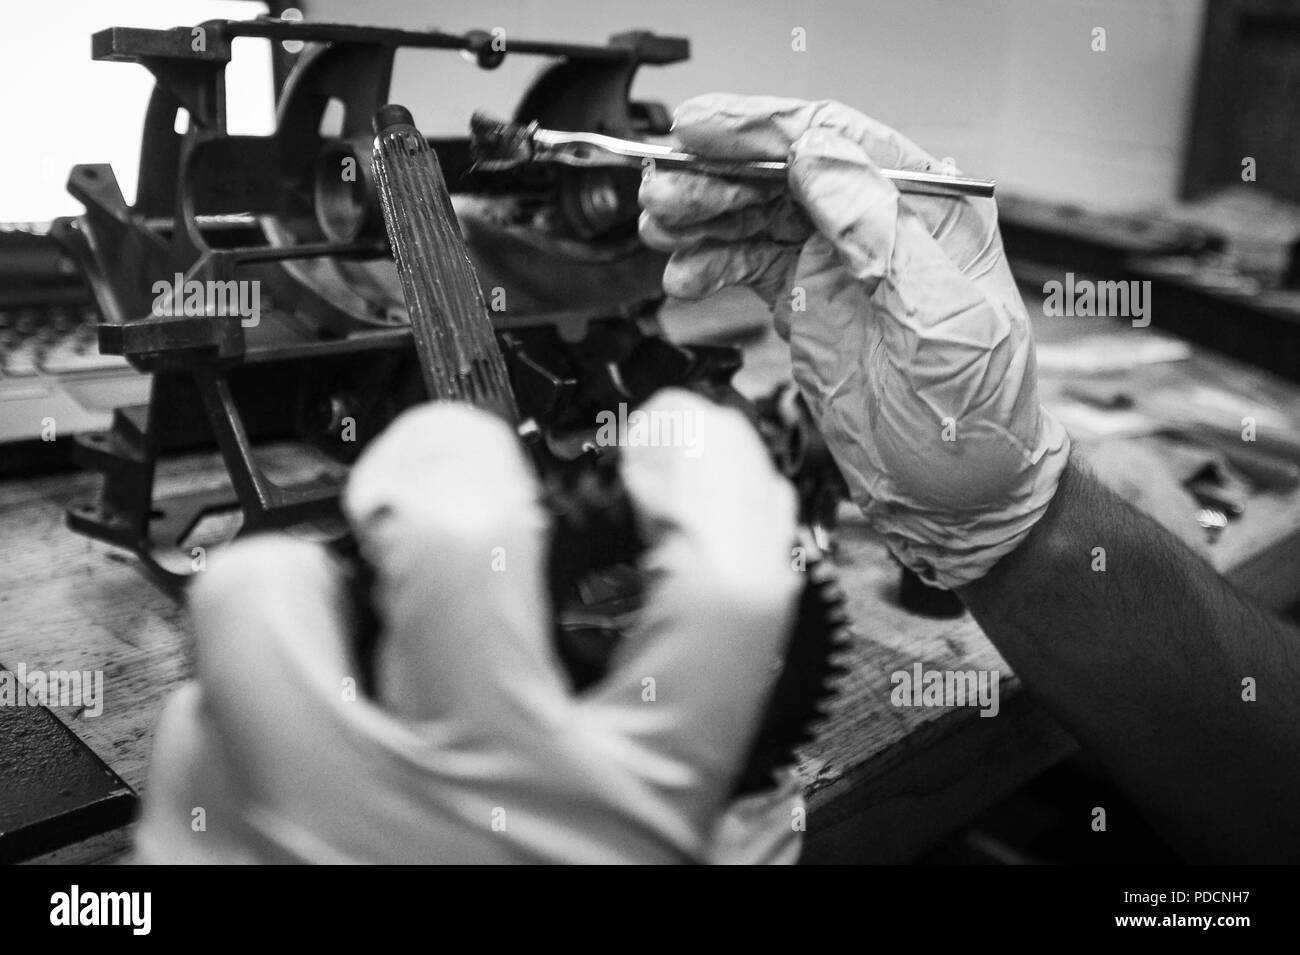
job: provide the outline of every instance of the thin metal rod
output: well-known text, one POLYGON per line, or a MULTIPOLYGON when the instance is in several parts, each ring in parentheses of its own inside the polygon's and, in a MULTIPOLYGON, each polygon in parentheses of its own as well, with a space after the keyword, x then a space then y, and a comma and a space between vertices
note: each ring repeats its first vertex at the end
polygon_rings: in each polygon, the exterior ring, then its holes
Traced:
MULTIPOLYGON (((656 168, 677 169, 734 178, 769 181, 785 181, 788 173, 788 163, 781 161, 733 161, 717 160, 679 151, 667 146, 637 142, 599 134, 579 132, 565 132, 536 128, 531 131, 536 151, 534 159, 572 165, 593 166, 601 165, 640 166, 652 161, 656 168)), ((992 180, 930 172, 881 168, 881 174, 896 184, 900 191, 913 193, 991 197, 995 194, 996 181, 992 180)))

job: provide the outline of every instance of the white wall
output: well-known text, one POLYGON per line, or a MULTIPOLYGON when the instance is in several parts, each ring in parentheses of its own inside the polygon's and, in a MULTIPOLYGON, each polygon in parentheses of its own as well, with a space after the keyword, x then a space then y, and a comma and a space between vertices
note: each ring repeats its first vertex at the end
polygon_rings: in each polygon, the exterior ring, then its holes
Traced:
MULTIPOLYGON (((635 95, 675 103, 695 93, 714 90, 837 98, 892 123, 938 155, 952 155, 965 171, 999 178, 1008 190, 1125 208, 1172 197, 1177 190, 1204 0, 832 0, 657 0, 586 0, 313 0, 309 19, 461 30, 502 26, 511 35, 601 43, 609 34, 637 28, 687 35, 693 40, 693 58, 685 65, 644 69, 635 95), (1107 51, 1091 50, 1093 27, 1106 28, 1107 51), (807 52, 791 50, 791 30, 806 30, 807 52)), ((491 77, 433 54, 410 54, 398 73, 393 97, 413 107, 424 126, 460 129, 475 105, 506 111, 533 68, 522 56, 491 77)))
MULTIPOLYGON (((65 191, 69 170, 77 163, 111 163, 128 202, 134 201, 143 119, 154 80, 144 67, 130 63, 98 62, 91 60, 91 35, 108 26, 159 28, 195 24, 211 18, 246 18, 264 10, 255 4, 222 0, 60 0, 59 5, 6 2, 0 37, 0 131, 5 147, 0 153, 0 222, 39 222, 81 212, 81 204, 65 191)), ((241 104, 239 131, 264 135, 274 129, 270 50, 264 43, 240 50, 236 43, 238 66, 227 69, 228 98, 241 104)))
MULTIPOLYGON (((310 0, 310 19, 463 30, 502 26, 512 35, 600 43, 614 33, 642 27, 691 37, 694 57, 683 65, 643 69, 635 95, 674 104, 695 93, 720 90, 838 98, 894 124, 939 156, 951 155, 966 172, 1000 178, 1005 189, 1120 208, 1171 198, 1177 186, 1204 0, 660 0, 310 0), (1107 29, 1107 52, 1091 52, 1091 30, 1099 25, 1107 29), (806 30, 807 52, 791 50, 791 30, 806 30)), ((42 5, 14 5, 0 34, 0 126, 10 147, 0 159, 0 220, 42 219, 79 210, 62 186, 73 162, 113 162, 129 200, 133 197, 141 118, 152 80, 137 65, 91 62, 89 34, 104 25, 184 26, 208 16, 248 16, 258 5, 210 0, 63 0, 56 18, 42 5)), ((500 70, 487 74, 452 54, 411 52, 401 56, 393 97, 410 105, 429 132, 463 131, 473 107, 507 113, 537 66, 535 58, 511 57, 500 70)), ((231 126, 260 133, 270 111, 249 90, 266 88, 265 45, 243 40, 232 71, 231 126)))

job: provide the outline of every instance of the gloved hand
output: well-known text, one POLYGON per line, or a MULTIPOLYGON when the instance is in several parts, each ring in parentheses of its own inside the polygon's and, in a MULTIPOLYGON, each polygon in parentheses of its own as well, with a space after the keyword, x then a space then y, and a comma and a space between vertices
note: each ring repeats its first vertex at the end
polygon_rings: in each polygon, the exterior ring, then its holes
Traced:
POLYGON ((1068 455, 1069 439, 1060 424, 1039 405, 1029 322, 1003 252, 993 199, 902 196, 878 168, 937 170, 937 161, 893 130, 837 103, 714 94, 691 99, 677 110, 674 132, 685 150, 710 157, 789 160, 788 184, 745 183, 680 172, 648 170, 641 188, 641 234, 647 245, 672 254, 663 279, 667 294, 697 300, 728 286, 750 286, 772 307, 777 330, 789 340, 794 374, 859 506, 899 559, 926 580, 952 589, 980 577, 1025 538, 1054 495, 1068 455))
MULTIPOLYGON (((796 513, 792 491, 775 473, 757 436, 740 415, 681 391, 655 397, 643 410, 697 416, 699 448, 628 446, 621 469, 648 543, 649 599, 609 677, 579 697, 572 694, 553 650, 544 574, 546 521, 531 468, 510 428, 481 411, 453 404, 428 404, 399 417, 354 467, 343 502, 364 552, 377 571, 376 604, 385 627, 377 663, 377 702, 359 691, 341 569, 323 547, 276 534, 249 538, 216 555, 192 590, 197 679, 170 703, 160 724, 137 846, 141 861, 595 862, 696 861, 709 858, 714 837, 735 840, 735 829, 720 825, 788 637, 800 581, 788 563, 796 513)), ((790 834, 789 806, 775 825, 790 834)))

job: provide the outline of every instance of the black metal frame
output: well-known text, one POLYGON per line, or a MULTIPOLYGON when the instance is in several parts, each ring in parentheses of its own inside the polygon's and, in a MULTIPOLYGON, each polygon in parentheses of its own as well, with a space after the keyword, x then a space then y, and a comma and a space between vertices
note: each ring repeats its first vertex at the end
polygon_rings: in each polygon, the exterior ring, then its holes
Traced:
MULTIPOLYGON (((343 103, 342 144, 367 142, 372 114, 385 102, 398 48, 468 51, 487 70, 507 56, 484 30, 460 35, 258 18, 160 30, 114 27, 94 34, 95 59, 143 64, 157 80, 145 120, 137 201, 128 207, 108 165, 75 166, 68 187, 87 207, 83 217, 56 223, 54 235, 80 262, 104 316, 99 339, 102 352, 123 355, 154 378, 149 405, 117 410, 112 431, 78 438, 77 460, 105 474, 99 500, 74 504, 67 516, 72 529, 133 551, 163 584, 178 585, 185 579, 158 562, 159 551, 176 548, 207 513, 236 506, 244 513, 243 532, 336 515, 339 479, 322 476, 290 487, 275 483, 258 463, 253 444, 262 437, 288 436, 329 443, 328 428, 306 428, 302 408, 345 392, 381 401, 392 414, 421 395, 397 386, 412 351, 408 329, 388 320, 338 274, 340 264, 388 257, 382 226, 350 241, 333 241, 320 229, 313 204, 314 162, 327 142, 318 129, 330 99, 343 103), (307 44, 283 84, 273 136, 231 136, 226 127, 224 72, 239 36, 307 44), (256 279, 264 291, 262 321, 247 329, 236 315, 162 316, 150 314, 152 284, 177 274, 199 282, 256 279), (155 498, 156 465, 161 451, 202 441, 205 430, 214 439, 230 476, 231 490, 155 498), (188 132, 175 133, 177 111, 189 113, 188 132)), ((631 32, 613 37, 605 47, 509 39, 508 53, 558 58, 524 96, 515 118, 627 136, 639 118, 661 114, 627 98, 639 65, 672 63, 690 55, 686 40, 631 32)), ((557 410, 575 391, 573 353, 559 367, 536 358, 614 319, 620 358, 648 349, 659 362, 681 351, 660 341, 640 348, 636 321, 653 311, 653 297, 611 317, 609 309, 534 318, 507 334, 507 350, 522 393, 535 395, 536 407, 557 410)), ((451 181, 468 168, 467 140, 433 141, 451 181)), ((623 242, 621 255, 649 255, 632 240, 623 242)), ((330 450, 345 459, 365 442, 347 448, 332 442, 330 450)), ((586 371, 610 364, 579 359, 586 371)), ((387 415, 369 417, 376 431, 387 415)))

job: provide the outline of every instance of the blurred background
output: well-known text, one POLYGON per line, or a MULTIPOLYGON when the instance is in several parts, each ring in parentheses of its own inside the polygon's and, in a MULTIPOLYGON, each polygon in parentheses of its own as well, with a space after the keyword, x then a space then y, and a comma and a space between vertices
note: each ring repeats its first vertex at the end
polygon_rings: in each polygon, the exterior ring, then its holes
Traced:
MULTIPOLYGON (((1177 195, 1191 116, 1205 8, 1203 0, 884 0, 805 3, 787 0, 550 2, 507 0, 315 0, 301 5, 311 20, 448 30, 503 28, 519 37, 601 43, 613 34, 636 28, 691 38, 692 56, 686 63, 640 71, 634 96, 674 104, 699 92, 724 91, 838 99, 897 127, 940 157, 952 156, 962 169, 998 179, 1017 193, 1129 209, 1177 195), (1105 51, 1093 51, 1096 28, 1105 29, 1105 51)), ((9 92, 0 103, 0 128, 14 142, 40 128, 38 149, 5 151, 0 220, 31 221, 79 211, 62 186, 73 162, 111 162, 125 185, 134 182, 139 126, 151 83, 146 71, 90 61, 90 34, 109 25, 168 27, 215 17, 247 17, 266 7, 242 0, 64 0, 56 16, 40 5, 18 5, 7 12, 7 27, 0 39, 0 82, 9 92), (64 120, 55 127, 46 120, 53 108, 64 120)), ((488 75, 455 58, 399 54, 393 92, 436 132, 462 131, 472 109, 482 106, 506 114, 537 64, 520 57, 488 75)), ((237 42, 230 100, 232 131, 268 132, 271 120, 266 43, 237 42)))

